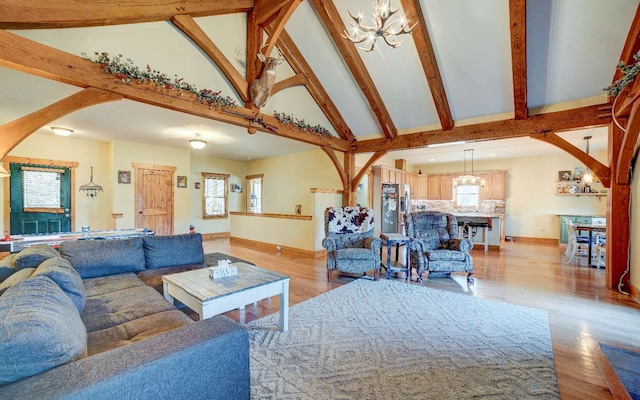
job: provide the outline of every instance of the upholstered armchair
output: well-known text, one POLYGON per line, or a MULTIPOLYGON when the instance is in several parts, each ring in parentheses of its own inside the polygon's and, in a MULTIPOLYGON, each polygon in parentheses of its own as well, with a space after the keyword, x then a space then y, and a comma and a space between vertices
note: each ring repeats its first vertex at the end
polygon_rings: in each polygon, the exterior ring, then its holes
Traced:
POLYGON ((348 207, 333 207, 325 209, 324 222, 326 236, 322 242, 323 247, 327 249, 327 281, 331 282, 332 274, 334 270, 352 274, 363 274, 370 270, 374 269, 374 279, 379 280, 381 261, 380 251, 382 246, 381 238, 373 238, 374 226, 374 210, 369 208, 346 206, 348 207))
POLYGON ((467 282, 473 282, 473 261, 469 252, 473 247, 473 242, 468 239, 458 239, 458 224, 455 215, 433 211, 420 211, 404 215, 406 232, 410 239, 410 259, 411 267, 416 269, 419 276, 418 282, 422 282, 423 278, 427 279, 429 275, 450 277, 451 272, 464 271, 468 273, 467 282))

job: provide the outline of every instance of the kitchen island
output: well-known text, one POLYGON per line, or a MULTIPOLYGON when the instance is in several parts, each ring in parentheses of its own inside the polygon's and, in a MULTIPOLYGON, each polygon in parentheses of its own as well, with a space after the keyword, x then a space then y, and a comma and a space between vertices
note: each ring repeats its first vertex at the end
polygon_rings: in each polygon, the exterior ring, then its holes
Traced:
POLYGON ((488 224, 488 228, 486 230, 481 227, 471 227, 471 231, 476 233, 472 236, 472 240, 474 243, 474 248, 482 248, 485 244, 485 240, 488 249, 495 250, 499 250, 504 236, 504 214, 481 212, 470 212, 462 213, 453 211, 452 214, 457 217, 458 222, 466 222, 488 224))

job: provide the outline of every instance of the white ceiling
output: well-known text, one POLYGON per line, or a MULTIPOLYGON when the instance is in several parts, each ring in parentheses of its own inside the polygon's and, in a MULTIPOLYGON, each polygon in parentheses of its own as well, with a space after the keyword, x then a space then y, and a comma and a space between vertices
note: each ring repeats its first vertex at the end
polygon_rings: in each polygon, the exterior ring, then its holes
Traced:
MULTIPOLYGON (((527 1, 527 35, 528 107, 547 107, 561 103, 592 104, 603 101, 603 91, 610 83, 639 0, 616 0, 614 7, 609 0, 527 1)), ((512 118, 513 107, 508 0, 420 0, 454 119, 458 124, 474 118, 502 119, 512 118)), ((127 100, 90 107, 66 116, 38 131, 49 132, 49 126, 62 126, 74 129, 74 136, 91 140, 124 140, 187 148, 187 141, 198 132, 209 144, 201 153, 208 156, 240 160, 255 159, 311 150, 314 146, 263 133, 251 135, 244 129, 127 100)), ((128 25, 44 30, 19 30, 10 32, 77 55, 106 51, 112 55, 121 54, 142 68, 148 65, 170 76, 175 74, 200 88, 219 90, 241 103, 233 89, 211 61, 168 21, 128 25)), ((378 121, 309 2, 304 0, 285 27, 347 123, 358 139, 382 137, 378 121)), ((396 49, 381 46, 374 52, 360 54, 396 127, 403 133, 439 128, 439 120, 411 36, 407 36, 402 46, 396 49)), ((76 87, 0 67, 0 125, 9 122, 79 91, 76 87)), ((463 148, 474 148, 475 159, 531 156, 561 152, 552 146, 529 138, 522 138, 390 153, 395 158, 404 158, 411 164, 463 160, 463 148)), ((197 22, 242 74, 245 66, 246 14, 196 18, 197 22)), ((278 92, 261 111, 267 115, 277 111, 303 119, 311 125, 320 124, 336 133, 311 96, 300 86, 278 92)), ((584 148, 583 136, 592 134, 591 151, 606 149, 606 127, 594 130, 562 133, 573 145, 584 148)), ((336 0, 335 4, 345 23, 349 23, 348 11, 370 14, 370 1, 336 0)), ((292 75, 292 69, 285 64, 278 67, 278 80, 292 75)))

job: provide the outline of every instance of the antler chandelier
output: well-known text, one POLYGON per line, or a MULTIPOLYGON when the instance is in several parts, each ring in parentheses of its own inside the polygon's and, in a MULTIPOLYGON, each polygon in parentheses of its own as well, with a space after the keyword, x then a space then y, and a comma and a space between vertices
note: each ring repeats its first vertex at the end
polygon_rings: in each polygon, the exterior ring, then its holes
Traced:
POLYGON ((407 20, 403 17, 390 23, 386 26, 387 20, 400 10, 391 10, 390 5, 390 1, 375 0, 373 4, 374 8, 373 15, 374 26, 366 26, 362 24, 362 11, 355 17, 349 9, 349 16, 355 21, 351 23, 352 29, 352 35, 345 30, 342 36, 346 39, 357 44, 365 42, 368 46, 359 48, 368 52, 374 51, 378 38, 382 38, 388 46, 395 48, 399 47, 403 41, 396 41, 396 36, 404 34, 409 34, 417 24, 417 22, 410 26, 407 20))

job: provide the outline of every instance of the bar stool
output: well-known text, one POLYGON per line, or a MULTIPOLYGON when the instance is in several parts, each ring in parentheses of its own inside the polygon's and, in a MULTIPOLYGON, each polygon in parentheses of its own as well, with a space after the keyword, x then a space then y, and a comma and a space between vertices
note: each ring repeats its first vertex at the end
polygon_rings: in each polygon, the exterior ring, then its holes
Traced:
POLYGON ((473 237, 475 237, 477 233, 478 228, 483 228, 483 241, 478 243, 483 244, 485 253, 488 252, 489 240, 488 236, 489 224, 488 222, 484 222, 465 220, 461 220, 463 221, 458 221, 458 232, 460 238, 467 238, 473 242, 473 237))

